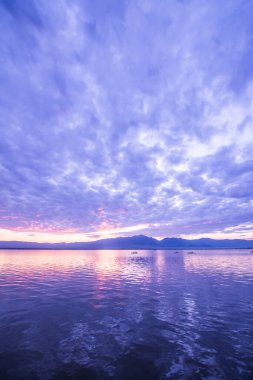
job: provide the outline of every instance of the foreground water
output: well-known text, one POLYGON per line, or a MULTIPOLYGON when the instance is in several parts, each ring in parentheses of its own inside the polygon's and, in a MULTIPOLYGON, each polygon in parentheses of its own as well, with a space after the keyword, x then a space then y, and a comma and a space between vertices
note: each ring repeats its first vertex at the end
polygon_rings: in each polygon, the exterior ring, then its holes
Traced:
POLYGON ((186 252, 160 251, 140 251, 134 255, 127 251, 0 251, 0 380, 55 380, 122 379, 126 380, 187 379, 253 379, 253 254, 246 250, 225 251, 198 251, 191 255, 186 252))

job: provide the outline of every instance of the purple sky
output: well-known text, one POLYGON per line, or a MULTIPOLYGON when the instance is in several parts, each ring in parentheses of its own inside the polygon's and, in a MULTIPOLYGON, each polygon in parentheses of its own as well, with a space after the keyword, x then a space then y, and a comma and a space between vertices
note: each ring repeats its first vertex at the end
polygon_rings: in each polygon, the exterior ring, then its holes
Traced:
POLYGON ((0 0, 0 84, 0 240, 72 241, 94 239, 107 236, 143 234, 156 237, 172 236, 195 237, 201 236, 253 238, 253 2, 249 0, 180 0, 24 0, 0 0))

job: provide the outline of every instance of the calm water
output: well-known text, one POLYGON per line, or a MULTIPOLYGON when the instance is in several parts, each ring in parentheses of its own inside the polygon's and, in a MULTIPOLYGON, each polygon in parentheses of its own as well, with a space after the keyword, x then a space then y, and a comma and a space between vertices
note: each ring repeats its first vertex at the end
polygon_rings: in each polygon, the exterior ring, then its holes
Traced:
POLYGON ((139 251, 136 256, 127 251, 0 251, 0 380, 12 380, 119 379, 129 380, 184 379, 253 379, 253 254, 246 250, 224 251, 199 251, 191 255, 186 252, 175 253, 171 251, 139 251))

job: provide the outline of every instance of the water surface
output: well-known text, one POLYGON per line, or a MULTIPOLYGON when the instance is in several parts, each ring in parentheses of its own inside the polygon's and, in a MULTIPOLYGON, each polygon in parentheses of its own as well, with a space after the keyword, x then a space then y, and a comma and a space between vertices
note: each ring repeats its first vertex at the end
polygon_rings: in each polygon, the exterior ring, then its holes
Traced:
POLYGON ((200 251, 190 255, 186 251, 140 251, 135 256, 129 251, 0 251, 0 380, 10 380, 121 379, 125 380, 188 379, 253 379, 253 254, 248 250, 200 251))

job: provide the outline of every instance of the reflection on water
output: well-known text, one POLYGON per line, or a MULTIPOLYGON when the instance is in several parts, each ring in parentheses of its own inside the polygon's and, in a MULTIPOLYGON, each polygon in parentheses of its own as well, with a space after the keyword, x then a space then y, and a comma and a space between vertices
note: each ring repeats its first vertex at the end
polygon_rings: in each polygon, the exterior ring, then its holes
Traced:
POLYGON ((229 251, 198 251, 196 255, 189 255, 185 252, 161 251, 141 251, 133 256, 129 251, 0 251, 0 380, 6 380, 122 379, 251 379, 253 374, 252 354, 253 350, 253 255, 247 250, 229 251))
POLYGON ((242 250, 238 251, 234 250, 227 253, 223 251, 215 250, 217 251, 199 251, 197 255, 185 257, 185 266, 187 271, 192 271, 194 272, 218 275, 218 274, 235 276, 237 278, 241 277, 245 281, 245 276, 248 276, 247 280, 252 280, 253 268, 253 255, 251 252, 242 250))

